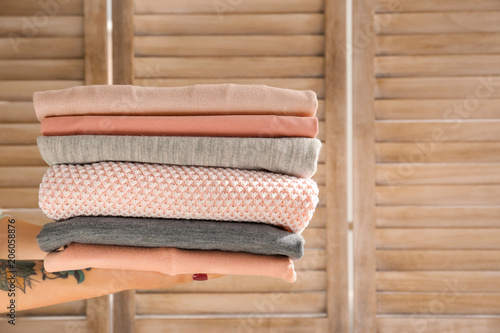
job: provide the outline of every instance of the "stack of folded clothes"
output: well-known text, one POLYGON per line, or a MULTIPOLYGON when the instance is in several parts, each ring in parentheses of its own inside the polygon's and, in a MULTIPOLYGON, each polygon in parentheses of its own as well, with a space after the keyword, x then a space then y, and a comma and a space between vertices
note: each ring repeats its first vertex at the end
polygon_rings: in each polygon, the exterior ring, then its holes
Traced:
POLYGON ((183 87, 87 86, 34 93, 34 107, 44 135, 36 139, 42 156, 50 166, 40 184, 39 205, 45 214, 57 222, 44 225, 37 238, 40 248, 47 253, 44 263, 48 272, 81 269, 88 267, 155 271, 170 275, 200 273, 235 274, 270 276, 293 282, 296 278, 293 262, 303 256, 304 240, 301 233, 308 224, 318 202, 318 186, 310 177, 315 173, 321 142, 317 139, 318 121, 316 117, 317 101, 315 93, 255 85, 216 84, 183 87))

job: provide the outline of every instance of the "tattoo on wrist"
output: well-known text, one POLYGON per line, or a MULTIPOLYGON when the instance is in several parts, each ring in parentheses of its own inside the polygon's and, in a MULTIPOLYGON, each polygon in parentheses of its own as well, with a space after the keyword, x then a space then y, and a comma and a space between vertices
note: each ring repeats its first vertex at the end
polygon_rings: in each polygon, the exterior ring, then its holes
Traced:
POLYGON ((32 290, 36 283, 40 283, 45 280, 66 279, 72 276, 76 279, 78 285, 85 281, 84 271, 88 271, 92 268, 88 268, 81 270, 73 270, 49 273, 44 269, 42 260, 37 260, 33 261, 27 260, 16 260, 14 264, 8 262, 8 260, 0 259, 0 290, 11 292, 17 289, 21 290, 25 294, 28 288, 32 290), (42 281, 35 279, 40 274, 42 281))

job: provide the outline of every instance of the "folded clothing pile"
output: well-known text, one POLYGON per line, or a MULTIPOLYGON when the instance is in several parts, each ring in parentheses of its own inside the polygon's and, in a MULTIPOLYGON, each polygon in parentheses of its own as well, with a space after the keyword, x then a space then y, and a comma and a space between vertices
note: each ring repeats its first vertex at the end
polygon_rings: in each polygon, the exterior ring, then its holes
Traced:
POLYGON ((296 279, 293 262, 303 256, 304 239, 300 234, 308 225, 318 202, 318 186, 310 177, 315 173, 321 142, 317 139, 318 121, 316 117, 317 101, 315 93, 255 85, 216 84, 169 88, 126 86, 86 86, 34 93, 35 112, 41 122, 42 134, 37 141, 42 157, 50 165, 40 185, 39 204, 43 212, 55 222, 44 225, 37 238, 40 248, 48 253, 44 261, 45 269, 50 272, 94 267, 99 268, 155 271, 171 275, 197 273, 238 274, 272 276, 292 282, 296 279))

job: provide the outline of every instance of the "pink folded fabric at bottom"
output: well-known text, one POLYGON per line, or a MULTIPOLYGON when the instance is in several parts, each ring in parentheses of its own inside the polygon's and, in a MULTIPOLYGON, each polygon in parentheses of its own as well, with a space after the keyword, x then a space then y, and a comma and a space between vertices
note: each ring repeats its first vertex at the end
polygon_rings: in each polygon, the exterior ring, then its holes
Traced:
POLYGON ((89 267, 107 269, 122 269, 142 271, 153 271, 171 275, 201 273, 224 274, 267 276, 282 279, 291 283, 295 282, 296 276, 293 263, 290 258, 283 256, 260 255, 241 252, 233 252, 198 250, 185 250, 174 248, 151 248, 128 246, 71 243, 61 251, 50 252, 45 256, 44 267, 46 271, 51 272, 83 269, 89 267))
POLYGON ((209 116, 68 116, 44 118, 41 122, 41 131, 44 136, 79 135, 138 135, 161 136, 207 136, 230 137, 304 137, 315 138, 318 133, 318 119, 314 117, 302 117, 267 115, 213 115, 209 116))

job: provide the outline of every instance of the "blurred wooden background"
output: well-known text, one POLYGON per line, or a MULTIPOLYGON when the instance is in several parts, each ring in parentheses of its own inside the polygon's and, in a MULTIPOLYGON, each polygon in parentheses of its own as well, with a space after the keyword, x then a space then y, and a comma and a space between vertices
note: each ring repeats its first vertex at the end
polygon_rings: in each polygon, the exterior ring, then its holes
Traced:
MULTIPOLYGON (((109 310, 109 297, 52 306, 23 312, 15 329, 7 328, 9 332, 53 331, 108 332, 112 320, 113 332, 231 332, 347 332, 348 322, 347 288, 346 143, 345 125, 345 4, 343 0, 328 1, 320 0, 274 1, 242 0, 201 1, 122 0, 113 2, 113 83, 152 86, 179 86, 200 83, 224 82, 266 84, 279 87, 315 90, 319 98, 320 138, 323 144, 317 173, 314 178, 320 186, 320 202, 310 226, 304 233, 306 240, 306 256, 297 263, 298 281, 292 285, 271 278, 231 276, 203 283, 195 283, 169 290, 143 290, 123 292, 113 296, 113 314, 109 310)), ((38 208, 38 186, 47 167, 37 151, 36 138, 40 133, 40 126, 35 116, 31 99, 33 91, 64 88, 78 85, 107 83, 106 25, 106 0, 57 1, 1 0, 0 8, 0 207, 17 217, 40 225, 49 221, 38 208)), ((0 329, 5 329, 4 322, 0 322, 0 329)))
MULTIPOLYGON (((112 322, 114 332, 229 332, 348 332, 347 276, 346 151, 345 49, 353 53, 354 134, 354 333, 378 332, 383 333, 420 332, 487 333, 500 332, 500 176, 500 0, 354 0, 353 43, 345 43, 345 2, 341 0, 213 0, 126 0, 113 2, 113 83, 152 86, 174 86, 213 82, 261 83, 281 87, 316 90, 319 98, 320 137, 324 144, 315 180, 319 183, 321 200, 310 227, 305 231, 307 254, 297 265, 299 279, 293 286, 269 278, 231 277, 164 290, 140 290, 114 294, 111 313, 108 296, 23 312, 15 330, 0 321, 0 330, 11 332, 108 332, 112 322)), ((39 224, 49 222, 37 208, 38 185, 46 168, 34 143, 40 131, 30 99, 34 91, 108 82, 107 73, 105 0, 62 1, 0 0, 0 206, 17 217, 39 224)))
POLYGON ((487 333, 500 332, 500 75, 500 1, 448 0, 355 0, 353 33, 354 81, 354 146, 355 182, 354 187, 355 333, 377 332, 384 333, 418 332, 437 333, 487 333))

